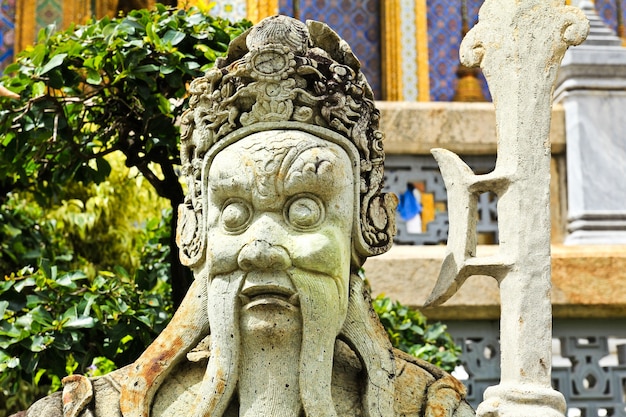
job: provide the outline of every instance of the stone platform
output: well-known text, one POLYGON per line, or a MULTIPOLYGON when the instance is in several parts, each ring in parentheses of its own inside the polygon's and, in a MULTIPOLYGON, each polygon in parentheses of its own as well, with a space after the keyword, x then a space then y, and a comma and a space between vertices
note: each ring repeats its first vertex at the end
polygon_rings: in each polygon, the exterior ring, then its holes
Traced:
MULTIPOLYGON (((382 293, 409 306, 418 308, 431 320, 497 320, 500 316, 500 307, 497 283, 494 279, 484 276, 470 277, 457 294, 442 306, 433 308, 421 308, 435 284, 446 246, 408 246, 396 245, 388 252, 380 256, 369 258, 364 267, 367 278, 372 288, 373 297, 382 293)), ((626 318, 626 245, 599 245, 577 246, 552 245, 552 291, 553 311, 555 319, 578 318, 626 318)), ((498 246, 484 245, 478 248, 478 257, 493 254, 498 246)))

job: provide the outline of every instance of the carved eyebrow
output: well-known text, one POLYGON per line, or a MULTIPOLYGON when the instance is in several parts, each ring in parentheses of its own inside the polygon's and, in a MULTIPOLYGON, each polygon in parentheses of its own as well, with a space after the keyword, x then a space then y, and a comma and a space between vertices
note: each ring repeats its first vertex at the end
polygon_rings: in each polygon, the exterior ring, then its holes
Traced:
POLYGON ((333 171, 333 167, 338 160, 337 155, 326 150, 329 148, 317 148, 321 151, 313 154, 309 154, 305 159, 300 158, 302 154, 295 158, 285 172, 285 176, 284 185, 286 189, 303 185, 302 180, 309 182, 315 187, 327 183, 328 179, 321 176, 334 175, 337 173, 333 171))
POLYGON ((247 197, 251 195, 252 191, 252 184, 246 183, 247 181, 236 180, 243 177, 234 175, 227 178, 217 178, 209 179, 208 185, 211 193, 220 196, 228 197, 230 196, 247 197))

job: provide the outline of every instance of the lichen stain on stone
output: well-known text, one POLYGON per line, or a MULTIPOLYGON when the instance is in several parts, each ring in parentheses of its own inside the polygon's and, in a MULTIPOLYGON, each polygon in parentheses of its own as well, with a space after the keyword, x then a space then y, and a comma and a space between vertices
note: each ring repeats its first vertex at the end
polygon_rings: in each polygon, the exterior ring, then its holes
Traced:
POLYGON ((217 380, 217 382, 215 386, 215 392, 218 394, 222 394, 225 392, 226 386, 223 369, 219 368, 218 368, 216 372, 215 377, 217 380))
POLYGON ((160 351, 156 357, 150 361, 148 369, 144 374, 146 381, 155 381, 163 371, 170 364, 172 360, 182 348, 184 344, 180 337, 175 337, 169 344, 169 348, 160 351))
POLYGON ((445 408, 439 403, 433 403, 430 408, 431 412, 430 415, 433 417, 443 417, 447 415, 448 414, 445 408))

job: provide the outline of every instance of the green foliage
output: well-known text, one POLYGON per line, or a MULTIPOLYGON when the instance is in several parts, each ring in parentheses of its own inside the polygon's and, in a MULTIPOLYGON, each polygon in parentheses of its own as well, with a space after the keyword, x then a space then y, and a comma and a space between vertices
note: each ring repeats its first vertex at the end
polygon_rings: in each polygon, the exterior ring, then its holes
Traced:
POLYGON ((68 248, 66 243, 55 234, 54 223, 44 221, 44 210, 38 205, 23 199, 13 197, 5 204, 0 206, 0 278, 27 265, 36 265, 39 258, 47 258, 59 265, 66 265, 70 259, 67 255, 68 248))
POLYGON ((157 3, 155 10, 137 10, 115 19, 106 18, 56 33, 52 26, 40 32, 37 43, 19 54, 15 63, 6 69, 0 84, 21 96, 17 99, 0 96, 0 404, 5 404, 0 417, 29 405, 35 396, 59 385, 59 379, 71 371, 99 375, 134 360, 166 323, 172 307, 170 285, 170 268, 171 233, 169 226, 173 212, 158 220, 146 207, 156 207, 128 183, 145 180, 175 208, 182 200, 183 192, 177 176, 179 132, 176 119, 187 106, 186 85, 194 78, 204 73, 227 48, 228 42, 250 26, 249 22, 230 23, 195 9, 183 10, 169 9, 157 3), (136 168, 142 176, 119 169, 120 164, 136 168), (22 190, 33 191, 36 201, 22 190), (122 159, 110 157, 120 150, 122 159))
POLYGON ((144 264, 131 275, 122 267, 115 267, 113 271, 99 270, 91 277, 82 270, 63 271, 45 259, 41 260, 37 268, 27 267, 0 280, 0 394, 0 400, 4 395, 6 401, 12 398, 13 412, 26 407, 34 400, 33 396, 58 389, 61 378, 70 373, 101 375, 134 360, 164 327, 170 318, 172 310, 168 272, 169 247, 167 243, 169 220, 166 215, 162 221, 152 220, 146 224, 147 244, 143 252, 144 264))
POLYGON ((0 275, 5 276, 25 266, 36 267, 39 259, 45 258, 61 269, 81 268, 86 271, 120 266, 127 270, 134 270, 139 266, 140 250, 145 244, 146 235, 143 230, 148 219, 158 216, 168 205, 165 200, 159 199, 143 178, 133 169, 126 168, 119 153, 109 154, 105 159, 114 169, 106 181, 96 184, 70 183, 57 194, 58 201, 41 206, 27 193, 12 193, 0 208, 0 275))
POLYGON ((162 329, 169 318, 169 306, 167 281, 161 280, 149 290, 139 290, 125 271, 120 269, 115 272, 101 271, 92 279, 80 271, 61 272, 43 261, 38 270, 27 269, 0 283, 0 312, 4 316, 0 322, 0 386, 5 394, 11 396, 21 389, 21 381, 32 381, 33 385, 50 385, 52 391, 60 388, 60 378, 72 372, 88 373, 91 367, 98 369, 99 364, 108 371, 115 367, 110 363, 123 364, 133 361, 162 329))
POLYGON ((0 408, 0 417, 26 408, 35 398, 59 387, 60 379, 69 373, 78 372, 94 376, 104 374, 134 360, 164 327, 171 315, 172 305, 169 274, 170 254, 169 246, 171 211, 160 212, 159 206, 164 207, 163 201, 155 201, 155 194, 142 178, 123 166, 120 158, 109 154, 108 161, 115 169, 109 180, 96 185, 73 184, 64 189, 59 202, 44 209, 25 195, 12 194, 6 203, 0 206, 0 298, 0 404, 5 404, 5 409, 0 408))
POLYGON ((19 100, 0 97, 0 197, 12 190, 33 187, 49 196, 70 180, 81 181, 85 183, 103 181, 112 169, 103 156, 116 150, 124 152, 127 166, 137 166, 161 195, 172 200, 182 196, 180 188, 171 185, 177 183, 173 167, 178 161, 179 130, 173 122, 186 106, 186 84, 210 67, 219 56, 224 54, 231 39, 250 26, 249 22, 232 23, 208 15, 196 9, 183 10, 169 9, 157 2, 156 9, 131 11, 127 16, 113 19, 106 18, 57 33, 52 26, 40 32, 37 43, 19 54, 16 62, 7 68, 0 83, 20 96, 19 100), (158 175, 149 163, 160 165, 162 176, 158 175))
POLYGON ((124 158, 118 151, 104 158, 113 169, 107 180, 97 184, 70 183, 59 192, 60 201, 52 207, 48 207, 46 216, 54 226, 55 233, 60 235, 67 242, 75 256, 78 266, 88 263, 95 269, 110 269, 116 266, 120 266, 129 271, 135 270, 139 265, 140 257, 139 248, 143 248, 146 235, 143 231, 147 219, 153 218, 168 206, 165 200, 159 199, 136 169, 129 169, 124 166, 124 158))
POLYGON ((449 372, 453 371, 456 365, 460 364, 459 357, 462 351, 454 342, 450 334, 446 332, 446 326, 439 322, 428 325, 426 317, 417 310, 413 310, 397 302, 393 302, 387 297, 380 295, 373 300, 373 306, 388 334, 393 346, 405 352, 434 364, 449 372))

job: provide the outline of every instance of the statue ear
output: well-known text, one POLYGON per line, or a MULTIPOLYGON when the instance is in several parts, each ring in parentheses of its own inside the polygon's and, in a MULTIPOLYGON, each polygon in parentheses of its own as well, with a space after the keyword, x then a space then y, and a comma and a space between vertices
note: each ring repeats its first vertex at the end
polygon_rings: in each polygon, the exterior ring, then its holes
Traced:
POLYGON ((366 257, 378 255, 386 252, 391 248, 396 231, 395 216, 395 212, 398 201, 397 195, 390 193, 382 193, 371 197, 367 195, 361 200, 360 217, 360 239, 356 241, 360 244, 357 250, 361 255, 366 257))
POLYGON ((179 255, 181 263, 195 270, 204 259, 206 244, 205 229, 203 223, 202 210, 196 210, 191 203, 186 202, 178 206, 178 218, 176 236, 176 242, 180 250, 179 255))

